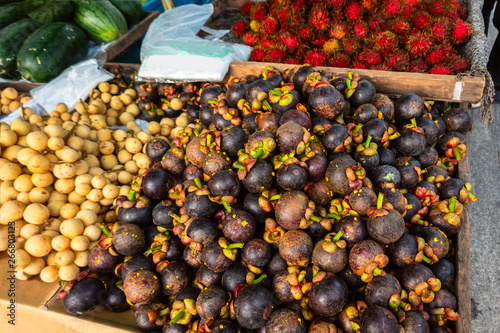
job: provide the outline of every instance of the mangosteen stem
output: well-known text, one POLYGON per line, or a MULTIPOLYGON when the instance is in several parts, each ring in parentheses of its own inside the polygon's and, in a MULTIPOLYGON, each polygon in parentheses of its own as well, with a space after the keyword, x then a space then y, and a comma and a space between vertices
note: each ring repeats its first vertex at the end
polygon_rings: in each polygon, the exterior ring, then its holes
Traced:
POLYGON ((271 201, 278 200, 280 198, 280 194, 277 194, 272 196, 268 199, 271 201))
POLYGON ((270 104, 267 100, 264 100, 263 103, 264 107, 266 107, 266 109, 270 111, 272 110, 272 106, 270 104))
POLYGON ((169 314, 169 310, 170 309, 166 308, 157 313, 157 317, 161 317, 166 315, 169 314))
POLYGON ((477 201, 477 197, 471 193, 469 191, 468 195, 470 199, 474 202, 477 201))
POLYGON ((360 124, 356 126, 352 133, 353 135, 357 135, 362 128, 364 126, 360 124))
POLYGON ((434 148, 435 148, 437 144, 437 140, 430 146, 434 148))
POLYGON ((315 222, 319 222, 320 220, 320 218, 316 216, 312 215, 313 216, 310 216, 309 220, 315 222))
POLYGON ((171 217, 177 221, 180 221, 181 217, 180 216, 176 214, 171 211, 167 214, 171 217))
POLYGON ((228 249, 230 249, 243 248, 244 244, 245 243, 232 243, 228 245, 227 248, 228 249))
POLYGON ((113 235, 112 234, 109 229, 106 229, 108 228, 104 225, 101 225, 100 228, 105 235, 109 237, 113 235))
POLYGON ((384 195, 381 193, 379 193, 377 200, 377 209, 382 209, 383 205, 383 203, 384 195))
POLYGON ((158 245, 156 246, 151 248, 144 252, 144 255, 147 256, 153 252, 157 250, 160 250, 162 247, 162 245, 158 245))
POLYGON ((340 218, 340 216, 336 214, 332 213, 328 213, 327 215, 326 213, 326 218, 333 219, 331 218, 339 220, 340 218))
POLYGON ((417 127, 417 124, 415 118, 412 118, 411 121, 412 125, 416 127, 417 127))
POLYGON ((197 177, 193 179, 197 187, 200 189, 202 188, 202 185, 200 179, 197 177))
POLYGON ((460 153, 458 148, 454 148, 454 154, 457 161, 460 161, 461 159, 460 153))
POLYGON ((350 78, 349 80, 346 80, 346 83, 348 90, 352 90, 352 86, 350 78))
POLYGON ((263 280, 267 278, 267 275, 266 274, 262 274, 259 278, 255 279, 251 282, 251 285, 256 285, 263 281, 263 280))
POLYGON ((339 233, 338 231, 332 239, 333 242, 336 242, 340 240, 343 235, 343 234, 340 230, 339 233))
POLYGON ((231 212, 232 208, 231 207, 226 201, 222 200, 221 199, 221 203, 225 208, 228 212, 231 212))
POLYGON ((422 261, 426 262, 428 264, 433 264, 433 263, 427 256, 423 255, 422 257, 422 261))
POLYGON ((187 311, 183 309, 179 311, 176 315, 170 322, 171 324, 175 324, 186 315, 187 311))
POLYGON ((261 149, 257 150, 255 154, 252 155, 253 158, 259 158, 262 154, 263 156, 264 150, 265 149, 261 149))
POLYGON ((128 197, 129 201, 134 201, 136 200, 138 196, 136 191, 131 190, 129 193, 128 197))
POLYGON ((245 165, 242 163, 238 162, 234 162, 233 165, 234 168, 242 170, 245 169, 245 165))
POLYGON ((452 213, 455 212, 456 206, 456 197, 454 196, 450 198, 448 208, 452 213))
POLYGON ((382 274, 383 271, 379 268, 377 267, 372 271, 374 272, 372 272, 374 276, 376 276, 382 274))
POLYGON ((368 134, 365 144, 365 148, 369 148, 371 140, 372 140, 372 137, 369 135, 368 134))

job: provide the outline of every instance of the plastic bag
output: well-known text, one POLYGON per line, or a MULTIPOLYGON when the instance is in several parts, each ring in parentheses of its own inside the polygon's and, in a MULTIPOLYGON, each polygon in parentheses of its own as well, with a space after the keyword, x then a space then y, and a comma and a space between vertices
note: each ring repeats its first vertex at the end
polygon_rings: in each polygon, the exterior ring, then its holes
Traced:
MULTIPOLYGON (((248 60, 251 50, 249 46, 227 43, 216 38, 209 40, 198 37, 196 35, 213 13, 213 4, 202 5, 187 5, 178 7, 161 14, 151 25, 147 32, 141 47, 141 57, 142 63, 138 73, 139 78, 148 79, 155 79, 159 81, 222 81, 231 63, 238 60, 242 61, 248 60)), ((217 31, 211 30, 212 34, 219 36, 217 31)))
MULTIPOLYGON (((102 68, 99 64, 99 57, 91 59, 87 59, 69 67, 53 80, 46 84, 35 88, 30 91, 32 98, 24 107, 31 107, 39 115, 48 114, 55 109, 58 103, 65 103, 69 110, 73 110, 80 99, 85 100, 92 89, 96 87, 98 83, 112 79, 113 75, 102 68)), ((1 120, 9 124, 15 119, 21 117, 21 108, 18 109, 1 120)))

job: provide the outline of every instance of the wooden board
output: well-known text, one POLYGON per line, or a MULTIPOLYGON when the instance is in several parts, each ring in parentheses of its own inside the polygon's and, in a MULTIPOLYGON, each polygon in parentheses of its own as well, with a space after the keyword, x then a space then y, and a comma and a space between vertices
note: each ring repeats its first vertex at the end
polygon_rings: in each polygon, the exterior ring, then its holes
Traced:
MULTIPOLYGON (((373 82, 377 88, 377 92, 383 93, 393 97, 406 93, 412 92, 428 100, 440 100, 454 102, 460 102, 477 103, 481 101, 485 85, 485 81, 484 77, 465 77, 458 81, 457 76, 449 75, 441 75, 413 73, 354 69, 356 70, 350 70, 373 82)), ((248 74, 258 75, 265 66, 272 66, 280 71, 298 66, 285 64, 256 62, 238 62, 232 62, 227 75, 238 77, 248 74)), ((346 77, 349 70, 345 68, 323 67, 314 67, 326 71, 333 74, 337 77, 346 77)))
POLYGON ((107 56, 107 60, 110 61, 115 58, 143 36, 144 36, 153 20, 159 16, 160 12, 156 11, 152 11, 150 12, 146 12, 143 20, 137 24, 132 27, 127 33, 115 41, 109 46, 106 48, 107 56))
MULTIPOLYGON (((465 205, 464 216, 460 230, 455 239, 456 244, 455 255, 456 280, 455 280, 457 291, 458 312, 460 317, 457 323, 457 333, 467 333, 471 332, 471 316, 470 263, 470 219, 468 205, 465 205)), ((468 153, 466 152, 465 156, 459 164, 458 167, 458 177, 466 183, 469 182, 469 170, 468 153)), ((462 103, 461 107, 467 111, 467 105, 462 103)), ((468 142, 468 135, 466 135, 466 146, 468 142)))

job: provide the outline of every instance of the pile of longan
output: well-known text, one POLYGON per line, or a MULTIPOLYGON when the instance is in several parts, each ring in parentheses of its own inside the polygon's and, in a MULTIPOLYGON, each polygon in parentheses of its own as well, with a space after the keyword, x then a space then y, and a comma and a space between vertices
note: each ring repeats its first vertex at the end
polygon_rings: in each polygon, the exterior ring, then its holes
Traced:
POLYGON ((114 84, 104 82, 91 92, 88 99, 77 104, 74 110, 68 110, 67 105, 60 103, 48 116, 40 116, 30 108, 22 108, 21 115, 10 124, 0 122, 0 253, 8 248, 8 223, 14 221, 16 241, 16 277, 22 281, 38 274, 42 281, 50 283, 60 279, 68 281, 74 279, 87 262, 89 251, 104 236, 98 226, 117 221, 116 212, 113 206, 114 200, 118 195, 128 195, 133 178, 147 170, 153 163, 143 151, 146 144, 154 137, 167 139, 189 124, 184 113, 175 120, 166 118, 160 123, 149 123, 148 132, 142 130, 135 121, 141 114, 135 102, 136 92, 132 89, 121 90, 114 84), (120 129, 114 125, 123 125, 120 129))
POLYGON ((0 100, 1 110, 0 114, 9 114, 21 107, 25 103, 29 101, 32 98, 23 94, 19 94, 17 90, 11 87, 3 89, 0 93, 0 100))

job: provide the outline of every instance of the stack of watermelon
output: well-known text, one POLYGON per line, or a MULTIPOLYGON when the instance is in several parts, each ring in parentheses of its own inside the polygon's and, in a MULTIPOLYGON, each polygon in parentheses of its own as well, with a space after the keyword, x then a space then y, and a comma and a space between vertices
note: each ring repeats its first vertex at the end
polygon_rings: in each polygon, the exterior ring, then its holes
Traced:
POLYGON ((69 1, 43 0, 30 0, 19 2, 15 0, 0 0, 0 77, 8 79, 17 79, 21 78, 34 82, 47 82, 60 74, 63 70, 84 58, 88 52, 89 40, 99 44, 106 43, 113 41, 126 33, 129 27, 141 21, 144 13, 140 0, 73 0, 69 1))

